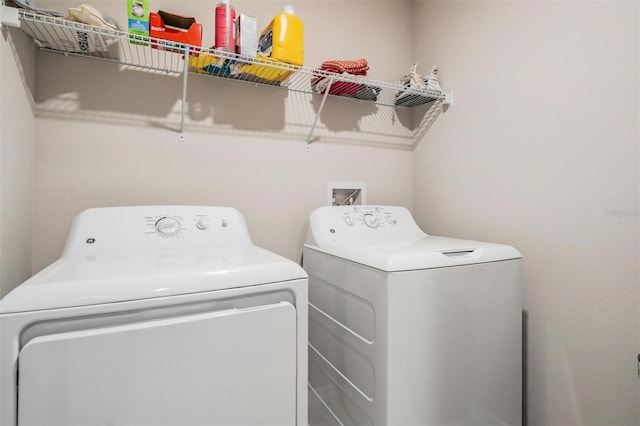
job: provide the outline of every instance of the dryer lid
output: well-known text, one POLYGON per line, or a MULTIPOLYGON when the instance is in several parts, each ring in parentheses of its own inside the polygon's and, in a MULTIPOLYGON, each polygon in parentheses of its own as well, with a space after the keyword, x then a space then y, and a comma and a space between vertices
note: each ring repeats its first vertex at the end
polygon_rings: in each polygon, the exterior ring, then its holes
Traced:
POLYGON ((521 258, 520 253, 511 246, 475 241, 432 236, 427 235, 418 227, 408 210, 402 207, 386 206, 351 206, 349 207, 324 207, 316 210, 311 215, 305 248, 318 251, 385 271, 405 271, 473 264, 521 258))
POLYGON ((243 215, 234 208, 210 206, 131 206, 88 209, 79 214, 73 221, 62 257, 11 292, 0 301, 0 313, 17 312, 82 306, 145 299, 251 286, 305 278, 306 274, 299 265, 290 260, 253 245, 243 215))
POLYGON ((307 278, 307 274, 299 265, 290 260, 253 245, 246 244, 219 248, 156 252, 107 253, 85 256, 64 256, 13 290, 0 301, 0 314, 73 307, 155 298, 253 286, 307 278))

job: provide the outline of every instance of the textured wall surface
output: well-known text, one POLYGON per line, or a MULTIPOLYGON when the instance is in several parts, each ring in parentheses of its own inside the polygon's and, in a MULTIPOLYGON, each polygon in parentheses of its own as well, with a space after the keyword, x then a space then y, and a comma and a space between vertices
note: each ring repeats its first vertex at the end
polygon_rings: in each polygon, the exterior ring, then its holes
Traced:
POLYGON ((639 228, 639 8, 639 2, 416 2, 416 60, 425 68, 438 64, 443 87, 454 92, 455 105, 438 119, 415 152, 415 215, 426 232, 512 244, 523 253, 523 280, 526 345, 526 412, 530 425, 640 425, 640 396, 635 362, 639 346, 639 255, 638 250, 639 228))

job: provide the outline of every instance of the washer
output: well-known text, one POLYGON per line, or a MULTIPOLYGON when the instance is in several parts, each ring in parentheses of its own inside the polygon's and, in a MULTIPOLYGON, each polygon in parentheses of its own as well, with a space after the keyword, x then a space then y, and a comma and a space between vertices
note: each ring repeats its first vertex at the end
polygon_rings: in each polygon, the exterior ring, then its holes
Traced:
POLYGON ((82 212, 74 221, 61 258, 9 293, 0 303, 0 425, 52 425, 307 425, 307 275, 299 265, 252 244, 243 216, 233 208, 187 206, 103 207, 82 212))
POLYGON ((481 242, 429 236, 418 227, 407 209, 393 206, 322 207, 311 214, 308 233, 303 252, 303 265, 309 276, 309 354, 310 418, 324 423, 348 425, 520 425, 521 421, 522 372, 520 254, 512 247, 481 242))

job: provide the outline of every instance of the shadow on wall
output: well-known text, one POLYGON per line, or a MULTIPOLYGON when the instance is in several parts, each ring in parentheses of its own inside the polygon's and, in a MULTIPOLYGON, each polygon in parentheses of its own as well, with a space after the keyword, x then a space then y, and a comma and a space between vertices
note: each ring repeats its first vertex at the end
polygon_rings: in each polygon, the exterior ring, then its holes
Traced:
POLYGON ((320 107, 322 103, 323 96, 314 94, 311 100, 311 104, 316 115, 320 110, 322 122, 326 125, 327 129, 334 131, 360 131, 359 121, 362 118, 376 113, 378 109, 376 105, 370 102, 359 102, 352 99, 342 99, 328 96, 321 112, 320 107))
MULTIPOLYGON (((126 69, 118 63, 63 56, 44 52, 40 54, 40 62, 45 63, 38 69, 45 74, 41 79, 47 83, 38 85, 37 102, 41 110, 73 113, 77 111, 100 113, 104 117, 125 116, 137 117, 131 124, 150 118, 152 123, 167 117, 180 110, 183 85, 183 75, 126 69)), ((271 90, 267 87, 253 87, 235 82, 212 79, 190 74, 188 78, 186 118, 196 123, 208 121, 237 129, 258 131, 283 129, 285 125, 285 100, 288 93, 284 90, 271 90)))
POLYGON ((20 66, 21 70, 20 76, 29 102, 34 106, 35 98, 35 85, 36 71, 34 49, 32 39, 19 29, 3 26, 2 36, 7 43, 11 51, 16 63, 20 66))
MULTIPOLYGON (((325 141, 390 146, 411 150, 416 140, 416 128, 426 129, 425 120, 416 126, 416 116, 425 114, 424 110, 416 111, 390 107, 348 98, 329 97, 320 112, 322 97, 315 94, 292 91, 235 80, 228 80, 192 73, 188 74, 185 114, 182 114, 183 78, 175 64, 165 69, 175 70, 170 72, 135 68, 116 62, 64 55, 48 52, 38 52, 36 59, 37 78, 36 111, 40 117, 71 119, 134 126, 160 127, 176 131, 182 130, 208 133, 268 137, 282 139, 307 140, 311 137, 325 141)), ((177 54, 171 59, 181 61, 181 56, 177 54)))
POLYGON ((281 130, 285 128, 287 90, 273 90, 273 88, 262 86, 253 86, 246 82, 226 80, 190 74, 187 96, 187 114, 191 120, 198 122, 209 120, 216 124, 228 125, 234 129, 256 131, 281 130))

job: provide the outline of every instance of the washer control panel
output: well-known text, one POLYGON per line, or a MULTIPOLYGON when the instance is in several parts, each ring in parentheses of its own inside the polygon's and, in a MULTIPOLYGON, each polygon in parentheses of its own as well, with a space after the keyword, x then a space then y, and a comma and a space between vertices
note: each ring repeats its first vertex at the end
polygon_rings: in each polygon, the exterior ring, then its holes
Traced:
POLYGON ((350 227, 359 226, 365 226, 371 229, 375 229, 387 226, 393 226, 397 224, 398 220, 394 215, 392 211, 380 206, 353 206, 352 208, 342 213, 342 218, 345 224, 350 227))
POLYGON ((394 238, 422 238, 425 234, 416 224, 411 214, 406 208, 397 206, 356 205, 358 206, 339 206, 321 207, 312 212, 310 216, 309 227, 307 234, 306 243, 320 247, 327 247, 334 243, 372 240, 379 241, 394 238))

